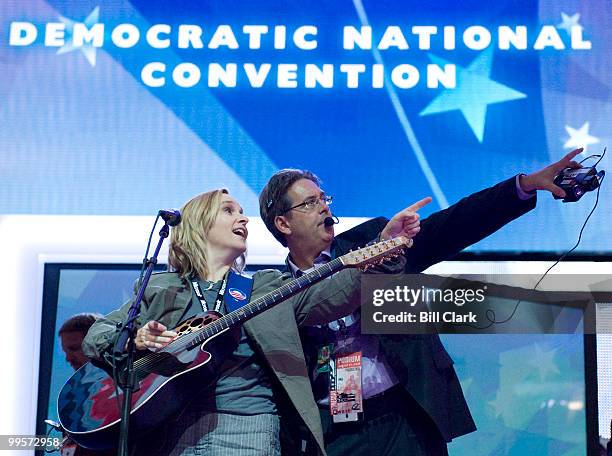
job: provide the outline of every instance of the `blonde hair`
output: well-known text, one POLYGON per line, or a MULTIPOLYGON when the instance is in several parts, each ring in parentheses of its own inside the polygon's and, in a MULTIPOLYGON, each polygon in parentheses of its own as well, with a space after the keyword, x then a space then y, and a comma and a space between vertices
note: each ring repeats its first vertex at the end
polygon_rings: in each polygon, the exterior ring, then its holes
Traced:
MULTIPOLYGON (((207 276, 208 268, 206 258, 207 236, 216 219, 222 200, 223 195, 228 193, 228 189, 217 189, 196 196, 184 204, 181 210, 181 223, 172 229, 169 248, 169 265, 172 270, 178 272, 181 277, 188 278, 196 275, 203 279, 207 276)), ((244 268, 245 260, 245 254, 243 254, 232 263, 232 269, 240 272, 244 268)))

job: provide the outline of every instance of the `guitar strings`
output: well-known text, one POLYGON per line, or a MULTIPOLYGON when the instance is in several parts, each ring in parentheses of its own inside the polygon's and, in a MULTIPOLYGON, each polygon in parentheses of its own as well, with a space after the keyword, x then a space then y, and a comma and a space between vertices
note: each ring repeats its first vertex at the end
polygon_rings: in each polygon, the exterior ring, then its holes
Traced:
POLYGON ((162 364, 167 360, 164 358, 160 359, 159 353, 171 353, 170 348, 174 351, 183 351, 193 345, 198 345, 204 342, 211 336, 218 333, 234 324, 234 317, 240 318, 245 314, 250 316, 257 311, 265 310, 271 303, 266 302, 269 298, 274 298, 272 302, 279 297, 284 297, 285 292, 294 293, 302 288, 310 282, 321 280, 341 269, 344 265, 340 257, 300 277, 293 280, 286 284, 246 305, 227 314, 194 332, 185 335, 174 340, 156 352, 152 352, 139 359, 134 362, 134 368, 141 371, 151 371, 157 366, 162 364), (207 335, 206 339, 198 340, 198 338, 203 335, 207 335), (266 304, 264 309, 260 308, 261 303, 266 304), (296 291, 294 285, 300 285, 296 291), (209 330, 213 332, 208 334, 209 330))

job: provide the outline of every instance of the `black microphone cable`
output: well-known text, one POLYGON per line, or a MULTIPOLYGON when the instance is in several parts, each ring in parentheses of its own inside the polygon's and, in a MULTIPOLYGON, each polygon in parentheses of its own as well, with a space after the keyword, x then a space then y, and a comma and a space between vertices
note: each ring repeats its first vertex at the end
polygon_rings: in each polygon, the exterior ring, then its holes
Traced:
MULTIPOLYGON (((534 292, 550 271, 559 263, 577 248, 580 244, 583 232, 590 218, 594 212, 598 204, 600 194, 601 186, 605 178, 605 174, 601 180, 597 189, 596 200, 594 205, 585 220, 580 230, 577 242, 573 247, 561 255, 546 271, 540 278, 532 289, 534 292)), ((485 330, 495 324, 502 324, 508 322, 515 314, 522 300, 518 300, 511 314, 505 319, 497 321, 495 311, 491 309, 486 309, 485 316, 489 323, 487 326, 478 326, 470 324, 463 324, 465 325, 480 330, 485 330)), ((602 160, 606 152, 605 148, 602 155, 596 155, 585 158, 583 161, 589 158, 596 156, 600 157, 594 166, 595 166, 602 160)))

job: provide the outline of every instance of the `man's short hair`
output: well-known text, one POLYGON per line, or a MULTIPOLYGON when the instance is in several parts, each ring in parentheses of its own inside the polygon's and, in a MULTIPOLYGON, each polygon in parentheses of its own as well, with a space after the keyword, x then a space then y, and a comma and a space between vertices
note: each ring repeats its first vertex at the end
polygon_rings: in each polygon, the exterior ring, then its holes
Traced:
POLYGON ((280 243, 286 247, 287 243, 285 237, 276 227, 274 221, 277 216, 282 215, 289 209, 291 202, 287 195, 289 188, 297 181, 301 179, 306 179, 310 180, 320 187, 321 183, 320 179, 314 174, 308 170, 290 169, 284 169, 275 173, 270 179, 260 194, 259 199, 260 215, 267 228, 280 243))
POLYGON ((71 317, 63 323, 59 330, 59 335, 70 332, 79 332, 85 334, 87 333, 89 329, 94 323, 97 319, 103 317, 100 313, 81 313, 75 315, 71 317))

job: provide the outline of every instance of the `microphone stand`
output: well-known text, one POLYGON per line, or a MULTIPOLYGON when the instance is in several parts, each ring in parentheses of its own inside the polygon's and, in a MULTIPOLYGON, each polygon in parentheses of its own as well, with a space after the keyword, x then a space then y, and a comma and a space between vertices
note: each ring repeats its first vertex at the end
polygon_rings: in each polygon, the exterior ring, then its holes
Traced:
POLYGON ((135 374, 133 364, 134 360, 135 346, 134 338, 135 338, 134 324, 136 319, 140 313, 140 304, 151 275, 156 264, 158 255, 164 240, 169 234, 169 224, 166 222, 159 232, 160 238, 153 255, 147 262, 147 267, 144 277, 139 286, 137 296, 129 310, 127 319, 123 325, 115 343, 113 354, 115 360, 119 359, 126 351, 126 342, 127 344, 127 362, 125 370, 125 385, 118 384, 123 389, 124 397, 122 405, 118 451, 117 455, 122 456, 128 456, 128 441, 130 414, 131 410, 132 393, 135 387, 135 374))
POLYGON ((609 441, 608 441, 606 450, 607 456, 612 456, 612 421, 611 419, 610 427, 611 435, 609 441))

